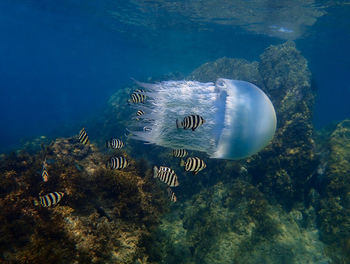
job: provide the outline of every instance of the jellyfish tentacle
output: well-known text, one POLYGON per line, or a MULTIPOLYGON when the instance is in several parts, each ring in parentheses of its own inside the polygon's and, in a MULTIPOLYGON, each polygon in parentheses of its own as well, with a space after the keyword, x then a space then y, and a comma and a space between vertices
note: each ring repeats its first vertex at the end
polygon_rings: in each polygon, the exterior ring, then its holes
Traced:
POLYGON ((146 125, 152 129, 148 131, 133 131, 133 138, 166 147, 181 148, 206 152, 211 158, 240 159, 251 155, 262 149, 273 137, 276 127, 276 115, 272 104, 268 97, 257 87, 249 82, 219 78, 215 83, 202 83, 195 81, 166 81, 154 84, 135 82, 146 90, 142 93, 149 97, 143 106, 145 114, 139 117, 142 122, 133 125, 139 129, 146 125), (177 129, 177 123, 190 114, 199 114, 207 121, 194 132, 190 130, 177 129))

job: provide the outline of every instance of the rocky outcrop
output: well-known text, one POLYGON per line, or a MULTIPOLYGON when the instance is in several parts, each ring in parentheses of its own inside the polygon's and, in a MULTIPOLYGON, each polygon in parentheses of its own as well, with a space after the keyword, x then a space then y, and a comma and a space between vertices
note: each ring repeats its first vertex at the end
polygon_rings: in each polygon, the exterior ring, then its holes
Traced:
POLYGON ((246 263, 250 264, 265 263, 296 263, 300 264, 307 263, 328 263, 329 259, 324 252, 325 245, 319 239, 318 230, 312 225, 308 224, 307 218, 314 216, 314 210, 296 209, 288 213, 279 206, 270 204, 258 189, 244 181, 237 180, 230 183, 220 182, 214 186, 204 190, 187 201, 165 218, 154 235, 150 259, 157 263, 246 263))
POLYGON ((327 146, 327 162, 324 173, 320 174, 323 190, 321 190, 323 195, 318 210, 320 227, 324 241, 331 245, 330 254, 340 263, 350 263, 350 189, 350 120, 346 120, 339 123, 331 134, 327 146))
POLYGON ((121 152, 130 162, 130 166, 123 170, 111 170, 105 169, 105 163, 109 156, 98 151, 94 144, 82 145, 76 138, 60 139, 55 140, 47 149, 45 156, 48 162, 47 169, 49 176, 48 182, 43 182, 41 178, 42 155, 30 155, 24 152, 17 154, 1 156, 0 170, 1 174, 0 183, 1 188, 0 205, 1 236, 0 241, 1 255, 0 262, 9 263, 133 263, 137 260, 147 261, 147 256, 141 242, 150 236, 150 230, 157 224, 159 216, 163 211, 166 197, 161 190, 146 174, 141 164, 134 161, 125 153, 121 152), (46 208, 33 205, 33 200, 42 195, 56 191, 64 192, 64 196, 57 206, 46 208))

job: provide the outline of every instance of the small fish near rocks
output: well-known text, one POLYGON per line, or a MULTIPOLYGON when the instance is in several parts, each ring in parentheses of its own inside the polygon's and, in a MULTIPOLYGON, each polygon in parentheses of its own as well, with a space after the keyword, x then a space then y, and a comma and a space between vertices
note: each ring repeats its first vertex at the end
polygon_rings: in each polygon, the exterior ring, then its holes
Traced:
POLYGON ((181 159, 180 166, 184 166, 184 170, 188 172, 188 171, 193 172, 194 175, 198 174, 197 173, 205 168, 206 168, 206 166, 205 162, 201 159, 197 157, 189 157, 186 161, 182 160, 181 159))
POLYGON ((106 146, 107 148, 116 149, 120 149, 124 147, 125 145, 123 141, 121 140, 116 138, 112 138, 112 139, 106 141, 106 146))
POLYGON ((64 193, 62 192, 53 192, 43 196, 39 196, 39 200, 35 199, 34 201, 34 205, 37 206, 41 205, 43 207, 52 207, 58 204, 61 200, 64 195, 64 193))
POLYGON ((42 179, 44 182, 48 182, 49 175, 46 167, 47 167, 46 159, 43 163, 42 168, 42 174, 41 172, 42 179))
POLYGON ((167 190, 168 195, 171 202, 175 203, 177 200, 177 198, 175 194, 172 189, 168 187, 167 190))
POLYGON ((153 171, 153 176, 154 178, 158 178, 163 182, 167 184, 167 185, 171 187, 175 187, 179 185, 178 177, 177 176, 175 172, 175 171, 168 167, 160 166, 159 168, 156 166, 154 166, 153 171))
POLYGON ((87 134, 85 130, 85 128, 82 128, 79 133, 79 141, 83 144, 85 145, 89 143, 89 139, 87 134))
POLYGON ((184 149, 176 149, 172 150, 173 157, 182 158, 187 156, 188 154, 188 152, 184 149))
POLYGON ((106 164, 106 168, 111 169, 122 169, 126 168, 129 164, 129 163, 125 157, 121 156, 122 157, 112 157, 106 164))

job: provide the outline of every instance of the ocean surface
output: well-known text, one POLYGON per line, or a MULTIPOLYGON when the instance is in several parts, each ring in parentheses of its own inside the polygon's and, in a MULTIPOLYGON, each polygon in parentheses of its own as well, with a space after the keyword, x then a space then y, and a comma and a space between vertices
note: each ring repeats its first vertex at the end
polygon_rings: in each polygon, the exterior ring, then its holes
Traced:
POLYGON ((0 103, 1 111, 0 150, 5 151, 17 147, 24 141, 41 135, 62 136, 71 133, 70 127, 79 127, 79 123, 102 111, 110 95, 134 78, 144 80, 151 76, 159 76, 172 72, 178 72, 185 75, 204 63, 224 56, 254 60, 270 45, 281 43, 289 39, 295 41, 299 49, 308 61, 317 91, 314 119, 315 126, 319 128, 350 116, 350 88, 348 80, 350 65, 349 47, 350 43, 349 17, 350 4, 346 1, 193 1, 58 1, 3 0, 0 4, 0 31, 1 35, 0 50, 0 103))
POLYGON ((350 262, 350 1, 284 0, 39 0, 0 0, 0 263, 31 263, 224 264, 344 264, 350 262), (232 81, 224 79, 212 84, 220 77, 249 81, 250 84, 233 81, 237 98, 231 94, 217 96, 217 91, 232 81), (256 92, 246 92, 250 96, 246 102, 239 96, 247 87, 256 92))

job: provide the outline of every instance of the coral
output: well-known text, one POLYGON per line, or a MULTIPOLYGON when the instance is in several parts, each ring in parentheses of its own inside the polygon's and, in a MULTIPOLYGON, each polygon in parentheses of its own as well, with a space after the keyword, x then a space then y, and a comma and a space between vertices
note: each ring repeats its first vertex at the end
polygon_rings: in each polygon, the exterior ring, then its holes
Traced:
POLYGON ((151 229, 158 223, 160 214, 164 211, 167 204, 166 197, 156 183, 152 180, 150 171, 144 171, 144 166, 136 162, 123 152, 118 153, 125 155, 130 162, 129 168, 122 170, 108 170, 104 168, 108 156, 98 151, 93 144, 86 145, 80 144, 76 138, 59 138, 49 145, 46 152, 46 158, 50 162, 47 167, 49 174, 49 181, 45 183, 41 180, 42 153, 31 155, 25 152, 21 152, 3 156, 0 168, 1 175, 0 182, 1 193, 0 200, 0 208, 2 212, 0 216, 2 236, 0 240, 1 255, 0 260, 7 263, 131 263, 139 259, 147 261, 147 256, 142 243, 150 234, 151 229), (66 194, 57 206, 49 208, 37 207, 33 205, 33 199, 39 195, 53 191, 61 191, 66 194))

